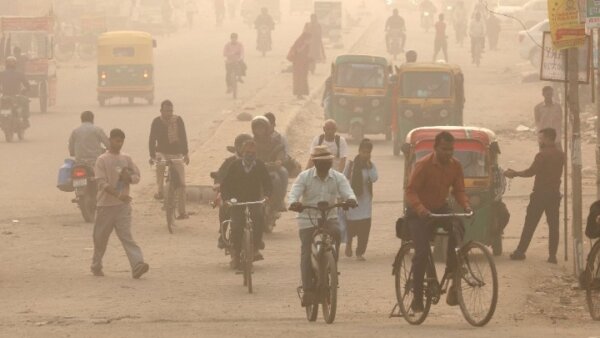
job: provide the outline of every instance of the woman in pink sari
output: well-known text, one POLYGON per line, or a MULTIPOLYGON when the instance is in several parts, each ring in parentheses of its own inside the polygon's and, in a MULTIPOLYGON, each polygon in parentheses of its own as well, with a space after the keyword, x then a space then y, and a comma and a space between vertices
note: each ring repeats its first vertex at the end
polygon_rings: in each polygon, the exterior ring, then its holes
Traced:
POLYGON ((293 78, 293 93, 298 99, 302 99, 304 96, 309 94, 308 76, 310 65, 312 61, 310 54, 311 33, 304 31, 291 48, 288 54, 287 59, 292 62, 293 78))

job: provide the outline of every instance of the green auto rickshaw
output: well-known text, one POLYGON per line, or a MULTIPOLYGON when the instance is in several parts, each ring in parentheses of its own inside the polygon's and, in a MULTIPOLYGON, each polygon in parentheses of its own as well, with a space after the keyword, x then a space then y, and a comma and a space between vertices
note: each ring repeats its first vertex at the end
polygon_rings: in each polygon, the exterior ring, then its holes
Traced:
POLYGON ((360 141, 365 134, 385 134, 387 139, 391 138, 390 95, 389 81, 390 69, 387 61, 384 57, 364 55, 342 55, 337 57, 332 66, 332 73, 326 89, 329 93, 325 103, 326 109, 326 118, 335 119, 339 131, 350 134, 354 140, 360 141))

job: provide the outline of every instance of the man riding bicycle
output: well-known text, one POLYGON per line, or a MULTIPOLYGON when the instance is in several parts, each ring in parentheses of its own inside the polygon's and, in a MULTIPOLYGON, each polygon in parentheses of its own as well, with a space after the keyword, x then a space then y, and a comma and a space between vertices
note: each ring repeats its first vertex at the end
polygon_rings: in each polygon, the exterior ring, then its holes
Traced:
MULTIPOLYGON (((334 157, 330 152, 327 146, 315 146, 310 158, 315 166, 304 171, 296 178, 288 197, 290 205, 289 209, 293 211, 301 211, 298 217, 299 233, 301 241, 301 262, 300 266, 302 281, 302 287, 304 292, 302 303, 304 307, 311 305, 315 302, 315 292, 312 288, 313 272, 311 264, 311 249, 314 223, 317 216, 306 210, 302 212, 303 204, 316 207, 319 202, 326 201, 331 205, 335 204, 339 196, 351 206, 356 206, 356 197, 346 177, 336 170, 331 170, 334 157)), ((326 227, 335 241, 336 252, 334 256, 337 260, 341 236, 336 212, 329 214, 326 227)))
MULTIPOLYGON (((452 212, 447 204, 450 188, 457 203, 464 208, 467 213, 471 212, 468 198, 465 192, 463 171, 460 162, 453 157, 454 145, 454 137, 449 132, 443 131, 436 135, 434 146, 434 152, 417 161, 405 191, 405 197, 408 203, 406 218, 415 248, 415 254, 413 258, 413 271, 414 275, 413 286, 414 297, 411 307, 414 312, 422 312, 424 308, 423 299, 423 287, 424 277, 429 255, 429 242, 437 226, 444 226, 447 230, 452 230, 449 237, 446 270, 451 272, 456 264, 456 258, 455 247, 461 242, 464 231, 462 224, 459 219, 447 219, 432 223, 428 216, 433 213, 443 214, 452 212)), ((454 289, 452 285, 448 293, 447 304, 452 305, 457 305, 454 289)))
POLYGON ((399 14, 398 9, 393 9, 393 15, 388 18, 385 25, 387 51, 390 52, 390 42, 392 37, 396 34, 403 40, 400 46, 400 50, 404 52, 404 47, 406 40, 406 30, 405 21, 399 14))
MULTIPOLYGON (((235 198, 239 203, 259 201, 265 198, 270 198, 272 191, 271 179, 266 168, 264 163, 257 158, 256 153, 256 143, 252 140, 247 140, 242 147, 242 157, 234 161, 229 168, 221 184, 220 189, 224 202, 235 198)), ((240 266, 240 254, 242 242, 243 231, 245 224, 245 213, 243 208, 234 208, 230 210, 231 218, 231 238, 233 243, 233 247, 231 253, 231 267, 237 270, 240 266)), ((263 229, 265 220, 262 205, 248 206, 253 224, 254 254, 254 260, 262 260, 263 257, 259 250, 264 245, 262 241, 263 229)))
POLYGON ((223 51, 223 55, 225 59, 226 73, 227 93, 230 93, 234 84, 233 81, 238 81, 243 83, 242 76, 245 76, 246 68, 244 61, 244 48, 243 44, 238 41, 238 33, 232 33, 230 37, 230 41, 225 46, 223 51), (232 77, 232 73, 236 75, 232 77))

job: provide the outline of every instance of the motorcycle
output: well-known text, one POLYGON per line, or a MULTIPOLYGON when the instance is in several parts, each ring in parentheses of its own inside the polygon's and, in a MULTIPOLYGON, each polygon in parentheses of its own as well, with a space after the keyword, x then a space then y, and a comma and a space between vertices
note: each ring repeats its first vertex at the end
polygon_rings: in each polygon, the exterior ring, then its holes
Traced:
POLYGON ((426 31, 424 32, 429 32, 429 31, 433 26, 433 15, 431 12, 427 11, 423 11, 421 15, 421 27, 426 31))
POLYGON ((77 204, 86 223, 90 223, 94 221, 96 210, 96 201, 97 187, 94 176, 93 168, 83 163, 77 163, 73 166, 71 175, 73 188, 75 193, 75 198, 71 201, 76 204, 77 204))
POLYGON ((15 133, 20 141, 24 139, 25 131, 29 126, 27 122, 23 117, 23 112, 26 111, 29 100, 26 96, 2 96, 0 103, 0 127, 4 133, 6 142, 12 142, 15 133))
POLYGON ((403 46, 402 48, 403 43, 401 43, 400 39, 404 40, 405 39, 405 35, 403 31, 399 30, 391 30, 389 33, 389 48, 388 52, 392 55, 394 60, 396 60, 398 55, 403 52, 403 46))
POLYGON ((266 55, 266 52, 271 51, 272 46, 271 45, 272 41, 271 40, 271 32, 269 28, 265 26, 262 26, 258 28, 257 33, 257 50, 261 52, 263 57, 266 55))

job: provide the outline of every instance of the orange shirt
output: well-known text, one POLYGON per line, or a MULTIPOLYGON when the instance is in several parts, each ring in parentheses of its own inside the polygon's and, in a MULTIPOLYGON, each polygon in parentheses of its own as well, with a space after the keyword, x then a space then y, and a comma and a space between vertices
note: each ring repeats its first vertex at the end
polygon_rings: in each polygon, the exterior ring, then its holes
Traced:
POLYGON ((469 208, 469 201, 465 192, 463 171, 460 163, 457 159, 452 158, 449 163, 444 165, 438 162, 433 152, 416 162, 407 186, 405 190, 405 197, 410 208, 414 211, 420 214, 427 210, 432 211, 442 207, 446 204, 450 191, 452 186, 452 193, 458 203, 465 209, 469 208))

